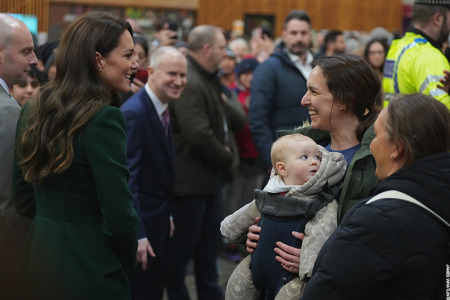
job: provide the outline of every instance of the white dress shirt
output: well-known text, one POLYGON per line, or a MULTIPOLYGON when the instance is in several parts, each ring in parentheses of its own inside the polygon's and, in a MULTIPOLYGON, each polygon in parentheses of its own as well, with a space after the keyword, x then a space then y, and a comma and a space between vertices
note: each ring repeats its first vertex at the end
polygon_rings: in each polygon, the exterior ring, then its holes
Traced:
POLYGON ((168 105, 167 103, 163 103, 154 93, 149 86, 147 82, 144 87, 151 100, 152 101, 160 119, 162 122, 162 116, 164 112, 168 107, 168 105))
POLYGON ((299 56, 298 56, 286 50, 286 52, 288 56, 294 64, 296 66, 306 79, 308 79, 310 74, 312 70, 312 66, 311 64, 314 60, 313 56, 310 51, 307 51, 306 60, 304 64, 302 60, 299 56))

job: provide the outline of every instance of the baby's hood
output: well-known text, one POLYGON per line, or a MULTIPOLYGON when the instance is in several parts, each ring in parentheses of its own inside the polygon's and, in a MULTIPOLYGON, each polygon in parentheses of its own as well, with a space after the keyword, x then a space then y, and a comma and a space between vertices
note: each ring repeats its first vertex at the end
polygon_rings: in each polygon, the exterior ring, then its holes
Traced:
POLYGON ((296 196, 296 194, 302 194, 306 195, 320 193, 324 187, 330 187, 339 183, 342 179, 344 177, 347 166, 346 161, 341 153, 335 152, 329 152, 322 146, 318 145, 320 151, 322 155, 322 159, 320 167, 316 174, 307 182, 302 185, 286 185, 279 175, 275 175, 274 169, 272 171, 271 178, 263 190, 272 193, 276 193, 287 192, 286 196, 296 196))

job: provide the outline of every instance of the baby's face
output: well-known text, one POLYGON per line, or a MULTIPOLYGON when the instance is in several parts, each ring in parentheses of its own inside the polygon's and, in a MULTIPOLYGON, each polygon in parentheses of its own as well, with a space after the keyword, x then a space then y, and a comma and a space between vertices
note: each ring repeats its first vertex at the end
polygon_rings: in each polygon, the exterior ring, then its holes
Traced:
POLYGON ((285 144, 286 147, 283 152, 285 160, 285 165, 287 173, 283 178, 286 185, 301 185, 305 183, 313 177, 319 169, 321 162, 321 154, 315 142, 311 141, 296 141, 292 140, 285 144))

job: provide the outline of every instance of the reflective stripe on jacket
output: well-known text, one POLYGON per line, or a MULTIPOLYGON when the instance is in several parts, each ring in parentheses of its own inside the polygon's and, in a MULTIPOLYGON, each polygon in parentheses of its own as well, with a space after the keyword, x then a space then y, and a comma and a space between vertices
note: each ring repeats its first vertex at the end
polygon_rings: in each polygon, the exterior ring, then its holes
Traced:
POLYGON ((387 55, 384 69, 383 88, 385 92, 385 101, 384 106, 387 106, 390 100, 397 94, 410 94, 419 92, 433 97, 446 105, 450 110, 450 96, 445 91, 438 88, 439 80, 443 75, 443 70, 450 70, 450 66, 447 59, 440 50, 436 48, 423 37, 419 34, 411 32, 407 32, 403 38, 393 41, 387 55))

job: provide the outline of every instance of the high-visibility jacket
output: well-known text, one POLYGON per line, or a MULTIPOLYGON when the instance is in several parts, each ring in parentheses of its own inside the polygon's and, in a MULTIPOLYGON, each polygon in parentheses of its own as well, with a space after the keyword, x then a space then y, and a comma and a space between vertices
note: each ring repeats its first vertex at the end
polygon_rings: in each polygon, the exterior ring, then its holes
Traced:
POLYGON ((425 38, 419 34, 411 32, 407 32, 403 38, 393 41, 386 58, 384 69, 383 88, 385 92, 385 101, 384 106, 387 106, 390 100, 398 94, 403 94, 422 93, 426 95, 430 95, 444 104, 450 109, 450 97, 448 93, 438 88, 439 80, 443 75, 443 70, 450 70, 450 66, 447 59, 440 50, 435 47, 425 38))

